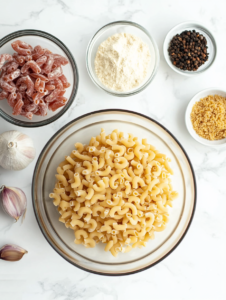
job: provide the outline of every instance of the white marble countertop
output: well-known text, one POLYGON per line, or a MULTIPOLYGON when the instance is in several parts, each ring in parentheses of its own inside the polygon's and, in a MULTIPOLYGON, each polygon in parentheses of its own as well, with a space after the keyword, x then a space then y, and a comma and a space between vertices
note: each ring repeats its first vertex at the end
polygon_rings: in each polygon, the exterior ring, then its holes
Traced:
POLYGON ((225 16, 226 4, 225 0, 209 1, 198 0, 185 2, 178 0, 171 1, 167 0, 115 0, 111 1, 99 0, 92 1, 84 0, 40 0, 34 1, 22 0, 0 1, 1 6, 0 29, 0 38, 16 30, 31 28, 47 31, 61 39, 69 48, 73 54, 78 65, 80 77, 79 91, 71 110, 56 122, 44 128, 31 129, 19 128, 0 118, 0 133, 10 130, 16 129, 33 137, 37 151, 36 159, 28 168, 19 172, 6 171, 0 167, 0 184, 22 187, 28 197, 28 210, 24 224, 13 224, 10 218, 1 212, 0 217, 0 247, 6 243, 14 243, 22 246, 30 252, 19 263, 9 263, 0 260, 0 299, 47 300, 51 299, 62 300, 87 299, 98 300, 146 299, 161 300, 195 300, 221 300, 226 299, 226 222, 226 147, 214 148, 203 146, 192 139, 185 127, 184 117, 186 106, 193 95, 202 89, 214 86, 224 86, 226 65, 225 53, 226 45, 226 21, 225 16), (31 183, 34 167, 39 154, 45 144, 54 133, 70 120, 90 111, 107 108, 121 108, 130 109, 147 115, 157 120, 169 129, 183 145, 191 159, 197 176, 198 194, 197 206, 194 220, 185 238, 176 250, 163 261, 147 271, 125 277, 103 277, 84 272, 69 264, 54 251, 44 238, 36 222, 31 201, 31 183), (159 70, 153 82, 145 91, 133 97, 122 99, 107 95, 93 84, 86 70, 85 61, 85 52, 89 39, 99 28, 107 23, 121 19, 135 21, 148 29, 157 41, 161 56, 159 70), (184 77, 171 70, 165 62, 162 52, 162 46, 165 35, 176 24, 187 20, 197 20, 210 28, 215 36, 218 44, 218 56, 213 68, 201 75, 190 78, 184 77))

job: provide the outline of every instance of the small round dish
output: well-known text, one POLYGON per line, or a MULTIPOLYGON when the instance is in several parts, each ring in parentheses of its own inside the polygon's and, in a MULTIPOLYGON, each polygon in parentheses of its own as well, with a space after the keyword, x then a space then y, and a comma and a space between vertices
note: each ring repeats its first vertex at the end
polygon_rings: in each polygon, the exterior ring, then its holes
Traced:
POLYGON ((163 51, 165 59, 168 65, 176 72, 182 75, 187 76, 192 76, 200 74, 204 72, 210 68, 213 64, 216 58, 217 52, 217 46, 216 41, 211 31, 204 26, 194 21, 188 21, 179 24, 172 28, 168 33, 165 38, 163 45, 163 51), (203 65, 199 67, 197 71, 190 71, 182 70, 174 66, 171 61, 170 58, 168 51, 169 46, 172 39, 176 34, 179 34, 186 30, 195 30, 203 35, 207 40, 208 51, 209 55, 209 59, 203 65))
POLYGON ((226 145, 226 138, 219 140, 215 140, 213 141, 205 139, 199 136, 193 128, 193 126, 190 118, 191 112, 193 107, 196 102, 201 101, 199 100, 206 97, 209 95, 219 95, 223 97, 226 97, 226 90, 218 88, 209 88, 204 90, 203 90, 198 93, 192 98, 187 107, 185 115, 185 120, 186 126, 189 132, 194 139, 200 143, 209 146, 219 146, 226 145))
POLYGON ((56 252, 73 265, 89 272, 101 275, 109 275, 114 276, 131 274, 142 271, 153 266, 158 263, 170 254, 180 243, 186 234, 193 218, 196 204, 196 184, 195 175, 190 161, 184 149, 173 135, 163 126, 156 121, 144 115, 132 111, 116 109, 110 109, 92 112, 73 120, 60 129, 47 143, 39 156, 34 172, 32 186, 32 198, 35 215, 40 228, 44 236, 56 252), (169 208, 169 221, 165 230, 161 232, 157 232, 154 239, 149 241, 146 246, 141 249, 136 248, 127 253, 120 253, 117 257, 113 257, 110 252, 104 252, 105 245, 101 243, 97 244, 95 248, 86 248, 82 245, 76 245, 74 242, 74 234, 73 230, 67 229, 63 223, 59 222, 59 213, 49 196, 53 189, 55 184, 55 179, 56 169, 60 162, 64 160, 65 154, 70 153, 74 146, 75 141, 87 144, 91 137, 98 135, 102 127, 104 128, 107 134, 118 128, 126 134, 131 133, 140 139, 145 138, 160 151, 170 157, 173 171, 172 185, 179 195, 173 202, 173 208, 169 208))
POLYGON ((97 31, 90 41, 87 48, 86 57, 86 64, 88 73, 96 86, 108 93, 115 96, 121 97, 125 97, 134 95, 144 90, 151 82, 156 74, 159 63, 159 53, 157 45, 153 38, 145 28, 138 24, 133 22, 125 21, 118 21, 111 23, 107 24, 97 31), (136 88, 126 92, 118 92, 108 88, 104 85, 101 82, 96 75, 94 62, 99 45, 109 37, 115 34, 124 32, 132 34, 138 37, 147 44, 150 50, 151 57, 151 61, 149 65, 147 77, 141 85, 136 88))
POLYGON ((63 42, 49 33, 37 30, 28 29, 14 32, 4 37, 0 41, 0 54, 5 53, 13 54, 14 50, 12 49, 11 44, 14 40, 20 39, 32 45, 33 46, 40 45, 44 48, 48 49, 54 53, 59 54, 63 56, 68 58, 69 62, 66 66, 63 66, 64 75, 66 76, 71 85, 66 91, 64 96, 68 98, 66 105, 53 112, 49 110, 47 116, 43 117, 39 116, 34 116, 32 120, 30 120, 22 116, 12 116, 12 108, 8 104, 6 99, 0 101, 0 115, 7 121, 15 125, 23 127, 38 127, 47 125, 55 121, 59 118, 69 109, 73 102, 77 93, 79 81, 79 77, 78 70, 77 66, 72 54, 69 49, 65 46, 63 42))

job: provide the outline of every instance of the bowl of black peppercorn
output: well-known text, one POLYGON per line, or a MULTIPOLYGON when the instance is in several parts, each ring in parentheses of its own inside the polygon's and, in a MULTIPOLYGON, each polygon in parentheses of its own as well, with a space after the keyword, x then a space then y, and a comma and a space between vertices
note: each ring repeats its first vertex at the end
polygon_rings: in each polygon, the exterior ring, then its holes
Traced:
POLYGON ((203 73, 211 67, 216 59, 217 49, 216 41, 212 33, 204 26, 198 23, 191 21, 188 22, 180 23, 169 31, 164 41, 163 46, 163 51, 166 61, 171 68, 178 73, 187 76, 191 76, 203 73))

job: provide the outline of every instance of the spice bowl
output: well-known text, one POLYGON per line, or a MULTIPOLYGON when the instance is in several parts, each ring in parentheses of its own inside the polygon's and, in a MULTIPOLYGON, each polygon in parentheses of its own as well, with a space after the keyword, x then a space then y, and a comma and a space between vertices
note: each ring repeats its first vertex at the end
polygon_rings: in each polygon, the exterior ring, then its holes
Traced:
POLYGON ((78 88, 79 80, 78 68, 72 54, 68 48, 64 44, 64 43, 54 36, 46 32, 41 31, 37 30, 29 30, 22 30, 14 32, 4 37, 0 41, 0 54, 6 53, 13 54, 15 51, 11 48, 11 43, 17 40, 21 40, 33 46, 34 47, 38 45, 49 50, 55 54, 59 54, 67 58, 69 62, 67 65, 63 66, 63 70, 64 74, 67 78, 70 85, 66 90, 65 96, 68 100, 65 105, 54 112, 48 110, 48 114, 43 117, 34 115, 31 121, 30 120, 21 115, 17 116, 12 115, 12 108, 8 104, 6 99, 0 101, 0 116, 4 118, 7 121, 15 125, 23 127, 38 127, 47 125, 55 121, 59 118, 69 109, 73 102, 76 96, 78 88))
POLYGON ((163 53, 166 61, 169 66, 176 72, 182 75, 187 76, 192 76, 200 74, 206 71, 212 66, 216 59, 217 51, 217 46, 216 41, 211 31, 204 26, 196 22, 192 21, 188 21, 179 24, 172 28, 168 33, 165 38, 163 45, 163 53), (209 53, 209 57, 208 60, 195 71, 193 71, 183 70, 175 66, 174 65, 171 60, 168 51, 169 46, 172 39, 175 35, 180 34, 184 31, 187 31, 185 30, 190 31, 195 30, 195 31, 200 33, 201 34, 206 38, 207 42, 207 52, 209 53))
POLYGON ((127 21, 118 21, 116 22, 110 23, 104 26, 97 31, 91 39, 88 45, 86 55, 86 64, 88 73, 95 85, 109 94, 120 97, 125 97, 134 95, 144 90, 151 82, 155 76, 158 68, 159 62, 159 51, 156 42, 146 29, 140 25, 136 23, 127 21), (104 85, 99 79, 96 74, 95 69, 95 59, 99 45, 111 36, 118 33, 126 33, 131 34, 139 38, 146 44, 147 44, 150 51, 151 59, 150 63, 149 63, 147 75, 144 81, 137 87, 131 90, 124 92, 119 92, 109 88, 104 85))
POLYGON ((192 111, 192 109, 196 102, 201 101, 199 100, 206 97, 209 95, 218 95, 224 97, 226 97, 226 90, 221 88, 213 87, 215 88, 209 88, 201 91, 194 96, 190 101, 187 107, 185 115, 185 121, 187 129, 190 134, 195 140, 204 145, 209 146, 215 146, 215 147, 219 146, 226 145, 226 138, 218 140, 211 140, 205 139, 198 135, 194 129, 191 120, 190 116, 192 111))

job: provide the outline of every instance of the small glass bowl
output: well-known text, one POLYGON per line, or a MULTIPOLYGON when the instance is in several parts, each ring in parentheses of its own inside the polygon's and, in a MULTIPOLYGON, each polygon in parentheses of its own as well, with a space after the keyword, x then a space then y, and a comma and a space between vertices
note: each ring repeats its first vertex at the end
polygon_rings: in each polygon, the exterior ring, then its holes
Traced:
POLYGON ((90 41, 87 48, 86 57, 86 62, 87 70, 92 80, 96 86, 108 93, 115 96, 121 97, 125 97, 134 95, 144 90, 151 82, 155 76, 158 68, 159 62, 159 52, 157 44, 153 38, 145 28, 138 24, 133 22, 125 21, 118 21, 107 24, 97 31, 90 41), (94 63, 96 55, 99 45, 109 37, 115 34, 120 33, 126 33, 124 32, 132 34, 138 37, 147 44, 150 50, 151 58, 151 62, 150 62, 147 76, 142 84, 136 88, 126 92, 120 92, 110 89, 104 85, 102 83, 98 78, 95 71, 95 67, 94 63))
POLYGON ((176 72, 182 75, 187 76, 192 76, 196 75, 201 74, 206 71, 212 66, 216 59, 217 51, 217 46, 216 41, 213 35, 209 29, 202 25, 194 21, 187 21, 177 25, 170 30, 166 36, 163 45, 163 53, 166 61, 169 66, 176 72), (168 51, 169 45, 172 39, 176 34, 179 34, 186 30, 195 30, 200 33, 206 38, 207 42, 209 56, 208 60, 195 71, 192 71, 182 70, 173 65, 170 58, 168 51))
POLYGON ((66 91, 65 96, 68 100, 65 106, 58 109, 57 111, 53 112, 49 110, 47 116, 43 117, 34 115, 32 120, 27 119, 23 116, 12 116, 12 108, 8 104, 6 99, 0 101, 0 115, 7 121, 15 125, 23 127, 38 127, 47 125, 55 121, 59 118, 69 109, 73 102, 77 93, 79 81, 79 77, 78 70, 77 66, 72 54, 68 48, 57 38, 50 34, 42 31, 36 30, 28 29, 14 32, 6 36, 0 40, 0 54, 5 53, 13 54, 15 51, 12 49, 11 44, 14 40, 20 39, 32 45, 33 46, 40 45, 44 48, 48 49, 54 53, 59 54, 63 56, 68 58, 69 62, 66 66, 63 66, 63 70, 64 74, 67 78, 71 85, 66 91))

